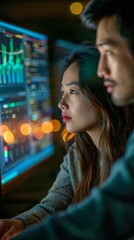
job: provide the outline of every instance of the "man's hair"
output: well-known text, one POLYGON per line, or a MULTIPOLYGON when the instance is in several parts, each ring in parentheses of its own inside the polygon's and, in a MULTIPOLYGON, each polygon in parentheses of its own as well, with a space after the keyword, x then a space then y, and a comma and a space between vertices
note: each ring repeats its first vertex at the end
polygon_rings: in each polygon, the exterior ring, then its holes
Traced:
POLYGON ((111 17, 115 15, 120 33, 122 37, 124 37, 128 42, 131 50, 134 55, 134 0, 91 0, 87 5, 81 15, 81 19, 86 27, 89 29, 96 29, 99 22, 101 20, 106 17, 111 17))

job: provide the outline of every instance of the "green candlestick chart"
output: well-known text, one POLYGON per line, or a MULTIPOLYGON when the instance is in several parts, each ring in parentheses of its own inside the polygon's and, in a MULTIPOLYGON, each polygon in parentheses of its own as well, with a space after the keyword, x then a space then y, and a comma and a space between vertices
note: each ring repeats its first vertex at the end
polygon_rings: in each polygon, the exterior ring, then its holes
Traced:
POLYGON ((1 55, 0 74, 0 85, 19 85, 24 83, 24 49, 22 44, 20 44, 19 48, 14 50, 14 45, 13 38, 10 38, 9 42, 9 46, 4 45, 6 44, 1 44, 1 51, 0 49, 1 55), (10 50, 8 51, 7 52, 7 47, 10 50))

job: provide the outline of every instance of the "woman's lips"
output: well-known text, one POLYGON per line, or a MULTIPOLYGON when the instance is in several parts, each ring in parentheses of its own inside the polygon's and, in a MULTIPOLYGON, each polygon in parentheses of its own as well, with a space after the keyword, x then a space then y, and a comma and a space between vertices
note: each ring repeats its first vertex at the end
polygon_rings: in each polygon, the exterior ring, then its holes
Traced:
POLYGON ((69 121, 71 118, 70 116, 63 114, 62 113, 63 122, 65 122, 65 123, 69 121))

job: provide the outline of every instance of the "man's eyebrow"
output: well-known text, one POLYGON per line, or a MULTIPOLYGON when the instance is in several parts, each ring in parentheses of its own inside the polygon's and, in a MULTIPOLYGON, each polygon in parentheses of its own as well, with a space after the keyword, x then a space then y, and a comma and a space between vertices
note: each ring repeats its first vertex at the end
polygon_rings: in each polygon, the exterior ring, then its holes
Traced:
POLYGON ((116 41, 112 39, 108 39, 110 38, 103 40, 99 43, 100 42, 96 43, 96 46, 97 48, 103 46, 104 45, 117 46, 118 45, 116 41))
MULTIPOLYGON (((74 85, 79 86, 79 85, 78 81, 74 81, 70 82, 64 85, 69 86, 74 85)), ((61 84, 61 88, 63 85, 64 84, 61 84)))

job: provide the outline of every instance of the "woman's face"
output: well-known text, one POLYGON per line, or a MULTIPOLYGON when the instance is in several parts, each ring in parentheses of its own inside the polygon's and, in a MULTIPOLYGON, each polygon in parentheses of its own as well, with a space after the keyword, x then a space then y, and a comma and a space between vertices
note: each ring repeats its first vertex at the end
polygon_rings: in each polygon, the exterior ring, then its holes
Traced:
POLYGON ((63 121, 66 125, 66 129, 71 133, 75 133, 83 131, 85 131, 90 134, 91 131, 97 131, 100 126, 100 113, 98 110, 91 102, 81 91, 79 85, 78 66, 79 65, 75 62, 68 67, 64 73, 61 85, 61 99, 58 105, 62 112, 62 115, 63 121))

